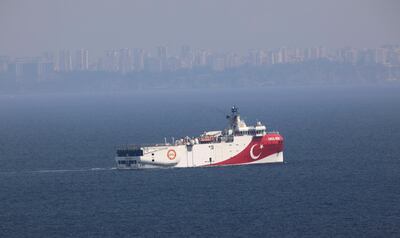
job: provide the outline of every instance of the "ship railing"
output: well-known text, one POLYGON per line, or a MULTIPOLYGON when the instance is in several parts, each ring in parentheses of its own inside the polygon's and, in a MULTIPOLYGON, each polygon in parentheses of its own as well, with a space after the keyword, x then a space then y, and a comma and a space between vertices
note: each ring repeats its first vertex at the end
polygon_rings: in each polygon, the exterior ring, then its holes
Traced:
POLYGON ((279 131, 268 131, 267 134, 280 134, 279 131))
POLYGON ((162 143, 156 144, 152 143, 154 144, 131 144, 119 145, 115 146, 116 151, 117 150, 124 149, 139 149, 143 147, 156 147, 167 146, 171 146, 171 144, 169 143, 162 143))

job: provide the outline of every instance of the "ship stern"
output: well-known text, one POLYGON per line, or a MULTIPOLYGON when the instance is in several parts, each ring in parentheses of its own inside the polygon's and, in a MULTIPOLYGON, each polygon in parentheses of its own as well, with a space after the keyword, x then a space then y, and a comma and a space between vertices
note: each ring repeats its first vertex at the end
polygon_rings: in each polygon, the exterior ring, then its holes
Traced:
POLYGON ((116 151, 116 154, 115 158, 117 169, 139 169, 141 164, 140 161, 140 157, 143 156, 143 150, 140 148, 131 148, 126 147, 122 148, 118 148, 116 151))

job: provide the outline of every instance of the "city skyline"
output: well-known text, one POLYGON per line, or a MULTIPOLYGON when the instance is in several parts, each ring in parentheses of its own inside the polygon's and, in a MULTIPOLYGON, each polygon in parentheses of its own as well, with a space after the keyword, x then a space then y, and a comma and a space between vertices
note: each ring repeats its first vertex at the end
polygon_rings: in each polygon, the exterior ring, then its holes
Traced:
POLYGON ((400 67, 400 45, 387 45, 377 48, 359 48, 349 47, 334 49, 322 46, 307 48, 295 48, 281 47, 273 49, 249 49, 244 55, 237 52, 220 52, 202 48, 194 48, 188 45, 181 46, 179 52, 171 53, 167 45, 155 46, 150 54, 149 49, 133 48, 112 49, 104 50, 102 57, 93 57, 88 49, 64 49, 53 52, 49 51, 38 56, 26 57, 18 57, 0 56, 0 74, 7 75, 17 78, 35 78, 39 80, 54 78, 54 73, 83 72, 102 72, 117 73, 121 75, 144 72, 156 73, 161 72, 173 72, 182 70, 196 74, 197 70, 210 70, 216 72, 222 72, 237 69, 241 70, 247 67, 259 67, 289 64, 294 65, 314 61, 325 62, 336 63, 348 65, 372 66, 380 65, 388 69, 388 80, 396 79, 397 72, 400 67))

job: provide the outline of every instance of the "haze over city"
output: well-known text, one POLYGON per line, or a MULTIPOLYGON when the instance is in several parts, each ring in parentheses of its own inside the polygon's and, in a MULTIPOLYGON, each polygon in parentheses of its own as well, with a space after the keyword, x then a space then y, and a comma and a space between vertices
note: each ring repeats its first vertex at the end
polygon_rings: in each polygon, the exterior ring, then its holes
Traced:
POLYGON ((159 45, 165 45, 172 49, 180 49, 180 45, 190 45, 196 48, 206 48, 219 51, 229 51, 244 52, 251 48, 302 47, 324 46, 332 48, 338 48, 348 46, 362 48, 376 48, 385 44, 398 44, 400 40, 400 29, 397 24, 400 20, 400 2, 395 0, 379 1, 375 0, 331 1, 309 0, 303 1, 233 1, 229 0, 183 1, 178 0, 166 1, 100 1, 96 0, 78 1, 66 1, 42 0, 36 1, 22 0, 18 1, 7 0, 0 2, 0 55, 23 57, 38 55, 46 51, 56 51, 62 49, 88 49, 92 55, 100 55, 107 49, 136 47, 151 49, 159 45))
POLYGON ((118 85, 114 80, 118 78, 125 83, 117 87, 134 89, 151 86, 164 87, 174 81, 179 85, 193 87, 198 80, 200 87, 280 84, 377 82, 398 81, 400 77, 400 31, 398 26, 400 7, 398 1, 389 0, 319 1, 315 0, 297 1, 212 1, 208 0, 199 2, 175 0, 167 1, 54 1, 50 0, 28 1, 7 1, 0 2, 0 86, 2 91, 21 90, 28 84, 46 82, 53 90, 65 88, 63 82, 70 84, 70 78, 76 81, 76 88, 80 88, 86 80, 91 85, 98 86, 97 80, 105 80, 106 84, 118 85), (125 86, 127 81, 135 85, 125 86))

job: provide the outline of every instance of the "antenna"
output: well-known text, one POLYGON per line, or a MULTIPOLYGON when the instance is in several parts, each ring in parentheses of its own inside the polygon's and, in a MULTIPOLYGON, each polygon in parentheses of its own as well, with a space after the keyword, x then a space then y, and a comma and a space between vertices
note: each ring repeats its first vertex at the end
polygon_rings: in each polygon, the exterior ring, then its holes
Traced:
POLYGON ((233 107, 231 109, 232 114, 234 114, 238 113, 239 108, 235 105, 233 105, 233 107))

